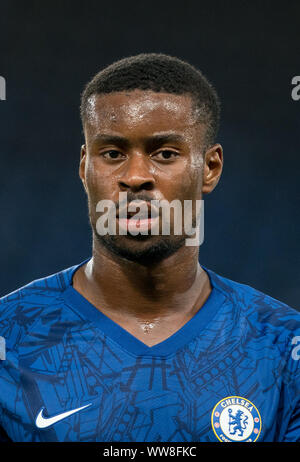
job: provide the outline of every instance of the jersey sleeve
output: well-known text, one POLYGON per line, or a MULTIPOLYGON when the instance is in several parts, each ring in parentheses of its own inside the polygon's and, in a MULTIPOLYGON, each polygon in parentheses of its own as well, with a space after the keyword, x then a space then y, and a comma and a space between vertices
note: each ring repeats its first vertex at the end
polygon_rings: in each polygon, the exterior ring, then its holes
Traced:
POLYGON ((8 436, 3 428, 0 425, 0 443, 5 442, 12 442, 12 441, 8 436))
POLYGON ((11 303, 5 298, 0 299, 0 300, 0 339, 5 339, 4 348, 5 353, 3 357, 3 341, 1 344, 2 348, 1 352, 0 367, 0 443, 3 442, 15 441, 8 436, 8 433, 11 437, 9 430, 12 425, 10 417, 15 411, 16 405, 18 401, 18 391, 20 380, 19 381, 18 359, 17 348, 22 332, 19 325, 16 321, 15 308, 18 308, 18 302, 11 303))
POLYGON ((300 442, 300 335, 300 331, 297 337, 294 336, 295 342, 292 341, 292 350, 290 354, 290 362, 289 373, 287 377, 287 388, 288 400, 291 410, 290 416, 288 420, 287 426, 282 439, 283 442, 300 442))
POLYGON ((289 422, 287 430, 284 436, 283 442, 300 442, 300 399, 297 406, 289 422))

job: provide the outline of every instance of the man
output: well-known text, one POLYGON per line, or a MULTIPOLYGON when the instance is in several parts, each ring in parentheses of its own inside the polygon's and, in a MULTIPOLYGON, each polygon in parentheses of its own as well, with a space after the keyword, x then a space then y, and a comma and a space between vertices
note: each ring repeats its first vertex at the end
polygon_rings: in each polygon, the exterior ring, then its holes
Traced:
POLYGON ((198 264, 199 246, 187 245, 189 231, 198 229, 199 218, 195 205, 216 187, 222 171, 223 159, 222 146, 215 141, 219 119, 219 102, 216 92, 200 71, 187 63, 162 54, 144 54, 120 60, 98 73, 82 93, 81 110, 85 141, 81 151, 80 176, 87 195, 93 238, 93 258, 56 274, 33 282, 3 298, 0 307, 0 334, 6 341, 6 358, 0 362, 0 423, 3 433, 13 441, 66 441, 131 442, 300 441, 299 364, 295 341, 300 334, 300 315, 290 307, 248 286, 227 279, 198 264), (191 222, 194 227, 175 232, 175 210, 170 211, 170 233, 162 233, 163 215, 157 204, 164 202, 170 204, 175 200, 182 204, 192 200, 191 222), (115 232, 102 233, 99 223, 101 203, 115 205, 115 232), (146 205, 142 216, 132 215, 131 205, 146 205), (159 233, 151 233, 155 221, 159 233), (118 201, 123 192, 126 202, 118 201))

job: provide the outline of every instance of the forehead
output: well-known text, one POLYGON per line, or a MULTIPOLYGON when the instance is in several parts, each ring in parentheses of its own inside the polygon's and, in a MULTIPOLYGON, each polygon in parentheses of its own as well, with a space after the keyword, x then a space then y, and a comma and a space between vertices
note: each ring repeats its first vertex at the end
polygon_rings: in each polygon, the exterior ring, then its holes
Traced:
POLYGON ((191 129, 198 123, 193 106, 192 98, 188 95, 176 95, 168 93, 159 93, 147 90, 136 90, 128 92, 116 92, 107 94, 93 95, 89 98, 87 106, 85 127, 86 131, 92 132, 104 129, 111 129, 116 130, 120 129, 133 130, 133 131, 142 129, 151 131, 172 130, 180 130, 191 129))

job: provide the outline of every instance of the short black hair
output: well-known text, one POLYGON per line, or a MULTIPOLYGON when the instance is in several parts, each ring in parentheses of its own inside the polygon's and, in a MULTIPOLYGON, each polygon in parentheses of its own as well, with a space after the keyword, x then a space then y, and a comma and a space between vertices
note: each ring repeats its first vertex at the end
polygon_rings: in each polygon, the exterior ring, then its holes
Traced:
POLYGON ((81 96, 81 104, 80 111, 83 127, 87 116, 88 99, 95 94, 105 94, 115 92, 129 91, 137 89, 146 90, 151 90, 155 92, 164 92, 179 95, 189 94, 194 102, 194 108, 198 114, 199 122, 203 123, 207 126, 205 143, 207 147, 214 143, 218 131, 220 116, 220 101, 216 91, 212 85, 202 73, 202 72, 190 64, 175 57, 159 53, 143 53, 135 56, 131 56, 120 60, 113 63, 96 74, 91 81, 87 83, 81 96))

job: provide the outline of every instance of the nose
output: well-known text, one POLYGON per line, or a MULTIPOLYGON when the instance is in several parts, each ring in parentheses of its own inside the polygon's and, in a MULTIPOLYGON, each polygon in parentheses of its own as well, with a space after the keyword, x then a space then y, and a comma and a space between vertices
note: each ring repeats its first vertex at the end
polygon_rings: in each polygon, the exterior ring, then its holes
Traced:
POLYGON ((123 171, 119 179, 119 185, 121 190, 124 191, 130 190, 134 191, 147 190, 151 190, 154 188, 155 182, 154 178, 150 171, 149 167, 149 161, 144 155, 140 154, 133 154, 127 161, 123 171))

